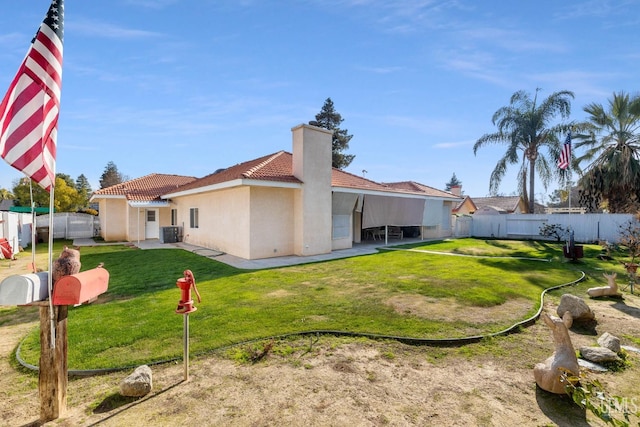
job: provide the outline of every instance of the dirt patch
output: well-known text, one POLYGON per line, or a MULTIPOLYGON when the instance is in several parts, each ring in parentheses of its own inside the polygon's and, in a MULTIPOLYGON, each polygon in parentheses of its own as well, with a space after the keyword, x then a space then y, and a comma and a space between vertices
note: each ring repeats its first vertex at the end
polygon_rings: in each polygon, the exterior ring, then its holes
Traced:
MULTIPOLYGON (((516 425, 527 426, 557 425, 572 426, 604 425, 564 397, 549 394, 536 388, 532 371, 534 364, 547 358, 554 351, 551 335, 545 325, 538 323, 518 333, 462 347, 448 348, 405 345, 391 341, 307 337, 281 343, 281 348, 294 348, 293 352, 278 351, 278 342, 272 352, 258 364, 239 364, 220 354, 191 360, 189 382, 183 382, 182 363, 153 366, 154 386, 150 394, 140 400, 124 399, 118 395, 119 383, 129 372, 86 378, 74 378, 69 381, 67 414, 59 420, 45 424, 52 426, 111 426, 134 425, 172 426, 180 424, 239 426, 336 426, 340 425, 377 426, 473 425, 494 426, 516 425)), ((0 328, 0 425, 15 426, 38 425, 39 407, 36 375, 17 371, 9 362, 9 356, 20 340, 36 323, 28 318, 0 328)), ((598 336, 607 330, 622 338, 624 344, 639 346, 632 338, 640 339, 640 297, 626 295, 624 300, 586 300, 596 313, 597 322, 592 333, 570 331, 575 349, 583 345, 594 345, 598 336)), ((589 374, 600 380, 611 393, 626 398, 627 405, 640 407, 640 355, 628 354, 632 365, 621 373, 589 374)), ((548 302, 544 311, 554 315, 556 307, 548 302)), ((432 314, 438 312, 432 304, 426 304, 432 314)))
POLYGON ((459 303, 453 298, 432 298, 417 294, 404 294, 391 297, 386 301, 397 313, 410 315, 437 320, 454 321, 460 321, 472 323, 484 323, 490 320, 496 323, 505 322, 514 319, 521 319, 533 306, 532 301, 522 298, 513 298, 500 305, 488 307, 466 306, 459 303))

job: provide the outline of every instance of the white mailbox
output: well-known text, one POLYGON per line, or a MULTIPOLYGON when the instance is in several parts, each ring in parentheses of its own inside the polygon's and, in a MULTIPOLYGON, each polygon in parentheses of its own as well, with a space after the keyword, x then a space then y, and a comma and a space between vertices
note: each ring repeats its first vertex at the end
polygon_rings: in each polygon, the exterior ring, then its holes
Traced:
POLYGON ((33 274, 13 275, 6 278, 0 282, 0 306, 12 306, 25 305, 40 301, 47 300, 48 296, 48 272, 40 272, 33 274))

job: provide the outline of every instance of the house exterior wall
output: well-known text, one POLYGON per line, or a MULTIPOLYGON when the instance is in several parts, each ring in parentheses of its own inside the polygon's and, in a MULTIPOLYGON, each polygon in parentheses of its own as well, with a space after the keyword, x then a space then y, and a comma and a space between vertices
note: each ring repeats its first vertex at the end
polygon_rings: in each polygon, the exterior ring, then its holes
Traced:
POLYGON ((127 223, 127 241, 132 241, 145 240, 145 208, 140 208, 132 207, 126 204, 126 208, 127 214, 126 213, 127 223))
POLYGON ((293 202, 295 190, 289 189, 254 186, 255 187, 245 186, 174 198, 172 207, 177 209, 178 224, 183 227, 183 240, 188 243, 209 248, 247 259, 256 259, 289 255, 293 255, 293 202), (198 208, 199 220, 198 228, 190 228, 190 208, 198 208))
POLYGON ((250 187, 237 187, 235 188, 172 198, 175 205, 171 205, 177 210, 177 223, 183 227, 183 240, 188 243, 217 250, 250 260, 250 187), (192 228, 190 222, 190 211, 193 207, 198 209, 198 228, 192 228))
POLYGON ((101 235, 105 241, 124 241, 128 240, 127 227, 127 201, 123 198, 121 199, 100 199, 99 204, 101 235))
POLYGON ((251 191, 250 208, 251 215, 250 220, 250 259, 255 259, 290 255, 294 255, 294 238, 293 234, 294 214, 294 194, 300 190, 262 187, 252 187, 251 191))

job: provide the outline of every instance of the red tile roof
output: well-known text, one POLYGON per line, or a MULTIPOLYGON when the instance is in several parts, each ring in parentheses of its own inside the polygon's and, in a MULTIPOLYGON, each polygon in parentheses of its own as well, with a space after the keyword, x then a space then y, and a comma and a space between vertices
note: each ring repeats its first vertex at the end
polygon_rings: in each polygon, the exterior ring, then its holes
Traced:
POLYGON ((177 175, 159 174, 155 173, 95 191, 93 196, 124 196, 127 200, 134 201, 145 201, 160 200, 160 195, 173 191, 177 188, 195 180, 195 177, 177 175))
POLYGON ((332 171, 332 186, 336 187, 349 188, 364 190, 370 190, 387 191, 391 190, 387 186, 365 178, 334 168, 332 171))
POLYGON ((211 174, 182 186, 178 191, 185 191, 213 185, 239 179, 247 179, 271 181, 297 183, 302 183, 292 173, 292 155, 284 150, 279 152, 238 164, 222 170, 217 171, 211 174))
MULTIPOLYGON (((143 201, 160 200, 160 196, 202 188, 237 180, 255 180, 285 183, 302 183, 292 174, 293 155, 285 151, 280 151, 275 153, 229 167, 215 172, 202 178, 185 177, 174 175, 153 174, 104 189, 96 191, 94 195, 125 195, 128 200, 143 201)), ((408 193, 449 198, 457 198, 458 196, 424 185, 410 181, 386 184, 377 182, 334 168, 331 177, 333 187, 361 190, 408 193)))
POLYGON ((424 193, 425 195, 439 197, 452 197, 461 199, 463 197, 457 196, 452 193, 441 190, 419 183, 412 181, 403 181, 401 182, 385 183, 384 185, 397 190, 402 190, 412 192, 424 193))

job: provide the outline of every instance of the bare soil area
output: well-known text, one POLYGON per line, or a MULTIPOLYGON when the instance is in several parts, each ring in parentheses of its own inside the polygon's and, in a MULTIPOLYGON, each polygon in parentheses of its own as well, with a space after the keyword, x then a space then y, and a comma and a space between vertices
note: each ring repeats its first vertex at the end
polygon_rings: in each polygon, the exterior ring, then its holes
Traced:
MULTIPOLYGON (((450 348, 405 345, 395 342, 325 337, 279 342, 265 358, 254 364, 236 362, 226 354, 215 354, 191 360, 189 381, 184 381, 183 363, 153 366, 153 391, 141 399, 124 398, 119 395, 119 383, 130 371, 86 378, 71 378, 69 382, 67 411, 63 418, 44 424, 50 426, 171 426, 175 425, 224 426, 435 426, 448 425, 513 426, 583 426, 604 424, 590 413, 582 410, 565 396, 552 395, 536 387, 532 367, 552 354, 553 344, 550 331, 539 322, 519 333, 470 345, 450 348)), ((11 323, 0 326, 0 426, 40 426, 37 376, 17 369, 10 361, 14 349, 30 328, 37 327, 37 312, 28 308, 11 323)), ((595 345, 598 335, 609 332, 622 338, 623 344, 639 346, 625 337, 640 337, 640 297, 626 294, 623 300, 586 300, 598 318, 595 328, 573 328, 571 334, 574 346, 595 345)), ((611 394, 623 397, 629 409, 640 409, 640 354, 629 353, 630 366, 622 372, 589 373, 589 378, 597 378, 611 394)), ((549 298, 545 311, 554 315, 557 302, 549 298)), ((415 311, 407 302, 395 301, 398 306, 415 311)))

